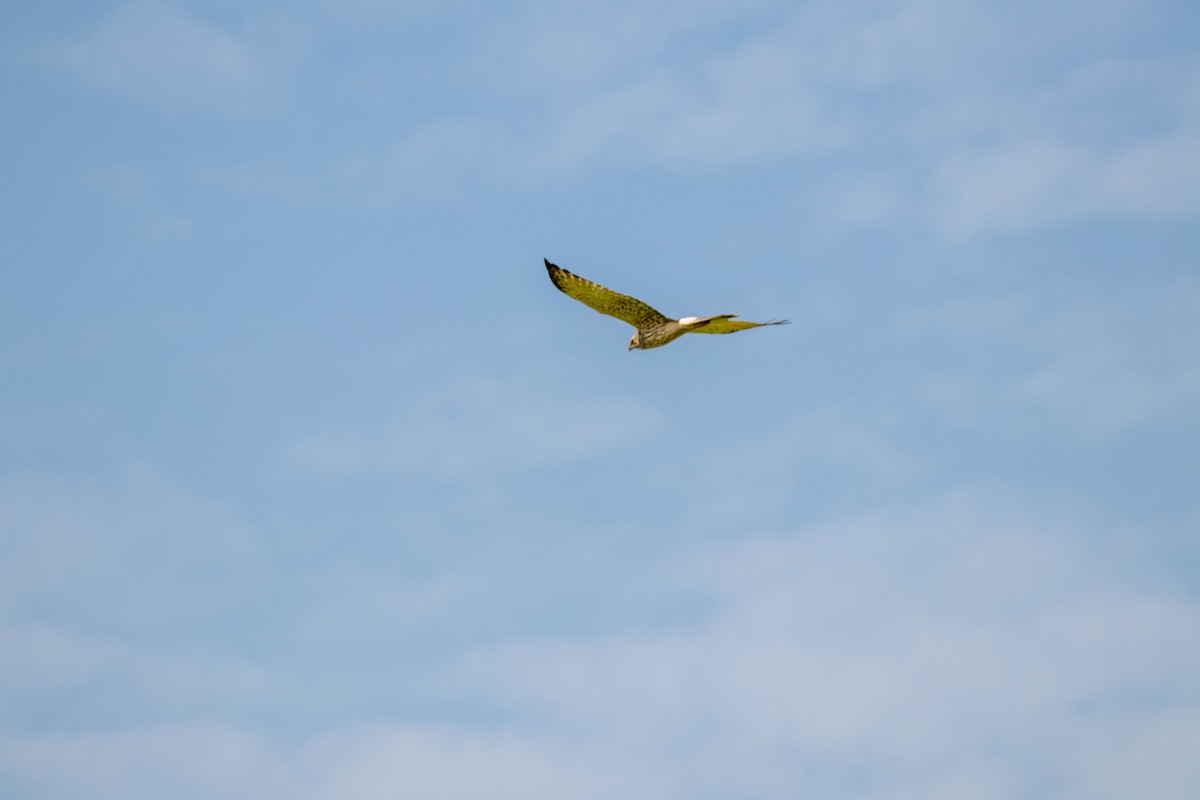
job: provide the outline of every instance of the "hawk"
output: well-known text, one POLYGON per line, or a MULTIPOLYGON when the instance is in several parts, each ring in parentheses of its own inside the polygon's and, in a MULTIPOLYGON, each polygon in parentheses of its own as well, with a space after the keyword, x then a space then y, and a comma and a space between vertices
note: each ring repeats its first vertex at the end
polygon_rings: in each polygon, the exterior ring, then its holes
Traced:
POLYGON ((599 312, 621 320, 635 327, 636 331, 628 342, 628 349, 649 349, 666 345, 686 333, 725 334, 762 326, 788 324, 788 320, 771 321, 763 323, 736 320, 734 313, 703 317, 687 317, 671 319, 639 300, 619 293, 569 272, 544 259, 550 279, 559 290, 599 312))

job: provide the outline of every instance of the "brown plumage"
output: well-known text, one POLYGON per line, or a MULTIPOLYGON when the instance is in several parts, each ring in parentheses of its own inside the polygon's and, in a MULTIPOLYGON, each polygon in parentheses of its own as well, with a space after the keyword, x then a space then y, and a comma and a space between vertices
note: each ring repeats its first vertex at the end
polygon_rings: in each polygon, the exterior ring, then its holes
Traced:
POLYGON ((621 294, 565 270, 544 259, 550 279, 562 292, 601 313, 623 321, 635 327, 636 331, 630 340, 628 349, 649 349, 662 346, 687 333, 727 334, 756 327, 787 324, 787 320, 759 323, 736 320, 734 313, 703 317, 686 317, 679 319, 671 319, 636 298, 621 294))

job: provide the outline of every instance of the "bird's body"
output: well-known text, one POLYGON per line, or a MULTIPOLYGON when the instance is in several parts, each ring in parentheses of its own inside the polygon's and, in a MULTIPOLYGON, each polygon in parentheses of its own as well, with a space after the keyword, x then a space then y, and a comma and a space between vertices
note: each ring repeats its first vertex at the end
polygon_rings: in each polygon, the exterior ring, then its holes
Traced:
POLYGON ((629 349, 649 349, 663 346, 688 333, 725 334, 756 327, 787 324, 787 320, 759 323, 736 320, 734 313, 702 317, 669 318, 636 298, 621 294, 565 270, 544 259, 550 279, 562 292, 601 313, 614 317, 634 326, 636 331, 629 342, 629 349))

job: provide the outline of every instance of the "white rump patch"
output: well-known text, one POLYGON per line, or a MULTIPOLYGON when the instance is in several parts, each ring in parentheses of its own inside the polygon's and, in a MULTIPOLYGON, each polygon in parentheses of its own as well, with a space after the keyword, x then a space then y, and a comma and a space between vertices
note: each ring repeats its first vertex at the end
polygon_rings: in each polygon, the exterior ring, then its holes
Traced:
POLYGON ((679 320, 679 323, 685 325, 698 321, 701 318, 695 317, 684 317, 679 320))

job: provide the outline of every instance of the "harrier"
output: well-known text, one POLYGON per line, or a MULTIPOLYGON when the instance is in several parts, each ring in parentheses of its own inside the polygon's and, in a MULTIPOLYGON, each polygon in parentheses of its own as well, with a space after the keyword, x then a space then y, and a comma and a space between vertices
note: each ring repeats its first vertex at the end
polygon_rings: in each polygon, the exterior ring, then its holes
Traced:
POLYGON ((650 349, 665 345, 686 333, 725 334, 762 326, 788 324, 787 320, 772 321, 761 323, 736 320, 734 313, 703 317, 669 318, 648 305, 632 297, 618 293, 563 269, 544 259, 550 279, 558 289, 602 314, 608 315, 634 326, 636 330, 629 342, 628 349, 650 349))

